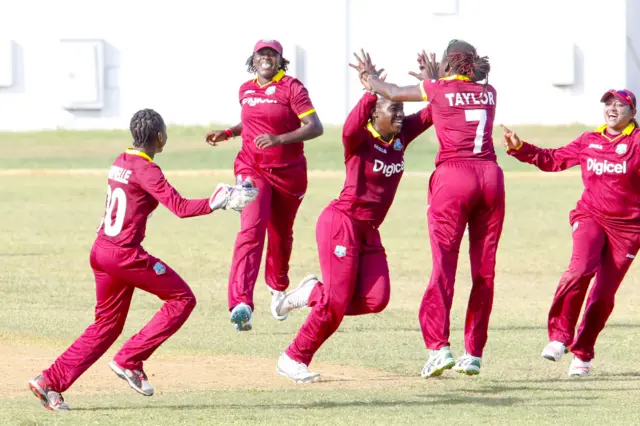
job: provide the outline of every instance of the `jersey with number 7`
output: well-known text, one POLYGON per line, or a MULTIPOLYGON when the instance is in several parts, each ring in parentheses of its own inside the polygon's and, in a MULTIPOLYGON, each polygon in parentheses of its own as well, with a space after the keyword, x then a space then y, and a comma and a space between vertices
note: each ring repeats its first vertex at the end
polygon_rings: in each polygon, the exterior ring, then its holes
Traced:
POLYGON ((492 86, 470 81, 466 76, 455 75, 437 80, 423 80, 420 86, 424 101, 428 101, 431 105, 434 119, 434 124, 440 148, 435 161, 436 166, 446 160, 459 158, 470 158, 484 160, 497 161, 492 138, 492 130, 494 121, 496 104, 496 91, 492 86))
POLYGON ((211 210, 208 199, 185 199, 169 184, 159 166, 153 162, 144 153, 134 150, 129 150, 117 157, 109 171, 105 215, 98 229, 98 239, 101 243, 119 247, 136 247, 141 244, 145 236, 147 218, 157 207, 161 203, 177 216, 182 218, 210 214, 211 210))

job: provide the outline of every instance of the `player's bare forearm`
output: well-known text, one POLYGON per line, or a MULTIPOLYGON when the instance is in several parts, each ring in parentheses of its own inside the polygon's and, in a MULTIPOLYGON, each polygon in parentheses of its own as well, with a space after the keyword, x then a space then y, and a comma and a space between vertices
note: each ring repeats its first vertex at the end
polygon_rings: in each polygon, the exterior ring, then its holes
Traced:
POLYGON ((415 101, 422 101, 423 99, 422 92, 419 85, 409 86, 400 86, 390 83, 384 81, 375 76, 371 75, 368 80, 372 90, 378 93, 382 96, 394 102, 415 101))
POLYGON ((314 113, 302 118, 303 126, 291 132, 278 136, 282 144, 292 143, 302 141, 308 141, 316 138, 322 135, 324 131, 323 127, 316 113, 314 113))
POLYGON ((233 134, 234 138, 236 136, 240 136, 242 132, 243 128, 243 126, 241 122, 230 128, 230 129, 233 134))

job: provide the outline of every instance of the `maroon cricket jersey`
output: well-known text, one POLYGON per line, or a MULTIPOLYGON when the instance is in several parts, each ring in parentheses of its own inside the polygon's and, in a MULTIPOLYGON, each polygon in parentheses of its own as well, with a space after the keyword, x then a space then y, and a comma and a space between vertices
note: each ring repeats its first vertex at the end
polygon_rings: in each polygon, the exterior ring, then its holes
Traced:
POLYGON ((180 218, 204 215, 212 212, 208 199, 185 199, 169 184, 159 166, 152 161, 145 153, 130 149, 116 158, 108 173, 108 184, 105 214, 97 230, 97 241, 118 247, 135 247, 140 245, 145 236, 146 226, 148 217, 156 208, 159 202, 180 218))
POLYGON ((242 138, 242 148, 239 155, 245 162, 261 167, 281 167, 299 163, 304 161, 304 145, 303 141, 263 149, 259 149, 255 143, 256 137, 262 134, 282 135, 300 128, 302 118, 315 112, 306 88, 299 80, 286 75, 284 71, 280 70, 270 83, 261 85, 256 78, 245 83, 240 87, 239 98, 241 106, 242 138))
POLYGON ((436 166, 449 159, 471 159, 496 161, 496 156, 493 144, 492 134, 496 105, 496 90, 491 86, 473 82, 466 76, 455 75, 437 80, 423 80, 420 86, 424 101, 428 101, 432 108, 434 125, 440 148, 435 160, 436 166))
POLYGON ((331 205, 358 220, 370 223, 377 228, 381 225, 392 203, 398 186, 404 171, 404 153, 407 146, 418 136, 432 125, 430 105, 420 111, 405 118, 400 133, 387 142, 382 139, 369 120, 377 101, 376 95, 367 93, 360 100, 348 116, 343 128, 343 138, 346 172, 345 184, 337 200, 332 201, 331 205))
POLYGON ((621 228, 625 227, 628 231, 640 230, 640 130, 632 121, 619 136, 609 136, 606 132, 606 124, 593 131, 584 133, 569 145, 556 149, 543 149, 525 142, 517 152, 513 150, 508 153, 521 161, 533 164, 543 171, 551 172, 562 171, 580 164, 584 190, 576 209, 592 213, 594 217, 621 228))

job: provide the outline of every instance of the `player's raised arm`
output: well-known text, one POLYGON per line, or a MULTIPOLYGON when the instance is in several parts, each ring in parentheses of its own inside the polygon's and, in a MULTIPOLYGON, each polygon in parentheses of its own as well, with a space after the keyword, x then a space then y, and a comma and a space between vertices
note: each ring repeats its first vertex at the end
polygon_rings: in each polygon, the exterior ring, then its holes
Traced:
MULTIPOLYGON (((366 136, 366 126, 369 121, 378 101, 378 97, 373 92, 363 73, 360 73, 360 81, 366 91, 359 101, 350 112, 345 121, 342 134, 345 152, 351 152, 355 150, 363 140, 363 132, 366 136)), ((353 68, 359 71, 358 65, 348 64, 353 68)), ((385 70, 376 70, 376 74, 380 74, 385 70)), ((382 79, 384 80, 385 76, 383 74, 382 79)), ((355 57, 359 60, 358 56, 355 57)))
POLYGON ((579 154, 582 144, 582 136, 562 148, 548 149, 541 148, 529 143, 522 141, 517 134, 502 124, 501 126, 504 132, 503 139, 503 144, 507 150, 507 153, 522 162, 529 163, 546 172, 555 172, 562 171, 580 164, 579 154))
POLYGON ((431 105, 429 105, 418 112, 405 117, 403 125, 403 131, 407 143, 411 142, 433 125, 432 109, 431 105))
MULTIPOLYGON (((395 102, 402 101, 424 101, 423 89, 421 89, 421 84, 409 86, 401 86, 391 83, 387 83, 384 79, 380 78, 370 57, 370 55, 362 50, 361 57, 354 53, 357 60, 357 65, 350 65, 359 71, 361 79, 365 79, 373 91, 390 100, 395 102)), ((424 66, 421 70, 425 77, 428 70, 424 66)), ((418 74, 412 73, 416 77, 418 74)), ((419 54, 419 63, 421 59, 419 54)))

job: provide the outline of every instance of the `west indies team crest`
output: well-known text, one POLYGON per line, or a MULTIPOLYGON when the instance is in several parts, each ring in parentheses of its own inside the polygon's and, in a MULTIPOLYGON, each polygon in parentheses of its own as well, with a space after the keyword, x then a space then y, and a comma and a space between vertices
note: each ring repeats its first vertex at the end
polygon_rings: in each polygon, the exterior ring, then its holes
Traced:
POLYGON ((393 145, 393 149, 397 151, 402 151, 403 146, 402 143, 398 137, 397 140, 396 138, 393 145))
POLYGON ((270 86, 270 87, 266 89, 265 94, 268 95, 273 95, 276 91, 276 87, 274 86, 270 86))
POLYGON ((617 154, 622 155, 626 153, 627 151, 627 144, 618 144, 615 151, 617 154))

